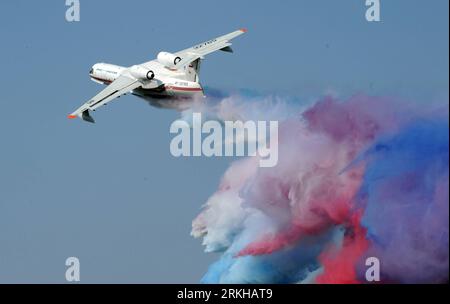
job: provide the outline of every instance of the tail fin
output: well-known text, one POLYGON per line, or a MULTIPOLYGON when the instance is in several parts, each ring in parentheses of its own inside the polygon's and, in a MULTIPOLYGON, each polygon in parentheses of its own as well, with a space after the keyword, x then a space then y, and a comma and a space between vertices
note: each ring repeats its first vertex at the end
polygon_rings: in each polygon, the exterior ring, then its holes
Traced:
POLYGON ((197 59, 195 60, 185 67, 186 74, 186 78, 188 81, 199 82, 199 78, 200 68, 201 59, 197 59))

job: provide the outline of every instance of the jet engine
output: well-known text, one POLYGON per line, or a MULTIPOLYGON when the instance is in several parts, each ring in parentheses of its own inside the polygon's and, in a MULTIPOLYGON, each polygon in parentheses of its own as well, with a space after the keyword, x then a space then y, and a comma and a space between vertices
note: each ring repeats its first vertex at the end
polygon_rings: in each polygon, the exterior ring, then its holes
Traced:
POLYGON ((155 76, 154 72, 141 66, 134 66, 130 69, 130 73, 136 78, 144 80, 152 80, 155 76))
POLYGON ((177 63, 181 61, 181 57, 175 55, 171 53, 165 52, 160 52, 159 54, 158 52, 157 58, 158 62, 162 64, 167 67, 171 68, 175 68, 177 64, 177 63))

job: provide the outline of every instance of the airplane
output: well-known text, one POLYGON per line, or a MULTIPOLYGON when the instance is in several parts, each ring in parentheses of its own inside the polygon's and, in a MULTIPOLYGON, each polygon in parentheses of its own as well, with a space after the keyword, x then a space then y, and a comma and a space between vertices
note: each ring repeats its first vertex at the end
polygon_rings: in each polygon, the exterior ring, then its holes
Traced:
POLYGON ((91 123, 95 122, 90 112, 127 93, 132 94, 148 101, 155 106, 167 108, 174 108, 180 106, 178 101, 200 95, 203 96, 203 89, 199 81, 200 64, 206 55, 216 51, 233 52, 230 40, 248 31, 245 28, 230 33, 207 41, 175 53, 163 52, 158 53, 157 58, 151 61, 142 64, 126 67, 104 63, 98 63, 93 66, 89 73, 91 79, 100 84, 108 85, 107 87, 68 116, 69 119, 79 118, 91 123))

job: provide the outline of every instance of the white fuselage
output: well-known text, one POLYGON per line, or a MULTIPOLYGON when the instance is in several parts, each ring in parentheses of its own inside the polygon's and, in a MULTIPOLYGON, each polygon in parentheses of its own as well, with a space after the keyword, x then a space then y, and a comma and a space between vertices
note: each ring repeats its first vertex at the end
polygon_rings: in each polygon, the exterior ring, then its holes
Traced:
MULTIPOLYGON (((148 101, 157 106, 164 107, 175 107, 179 103, 174 103, 170 101, 161 101, 161 99, 185 99, 200 95, 203 96, 203 90, 198 81, 198 75, 190 76, 192 66, 182 70, 177 70, 168 68, 156 61, 140 65, 147 70, 153 71, 155 75, 158 75, 158 79, 152 81, 147 85, 141 88, 133 90, 131 93, 148 101), (187 80, 193 79, 197 81, 187 80)), ((119 77, 123 73, 130 69, 128 68, 112 64, 102 63, 97 63, 92 68, 89 74, 93 81, 102 84, 109 85, 119 77)))

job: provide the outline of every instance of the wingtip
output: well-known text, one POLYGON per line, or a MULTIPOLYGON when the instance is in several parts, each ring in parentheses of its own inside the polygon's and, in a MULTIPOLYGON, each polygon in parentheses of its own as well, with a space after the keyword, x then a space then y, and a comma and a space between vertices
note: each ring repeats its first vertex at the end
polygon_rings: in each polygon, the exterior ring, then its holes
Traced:
POLYGON ((75 115, 70 114, 70 115, 67 116, 69 120, 70 119, 74 119, 78 117, 75 115))
POLYGON ((247 28, 241 28, 240 31, 244 33, 246 33, 248 31, 247 28))

